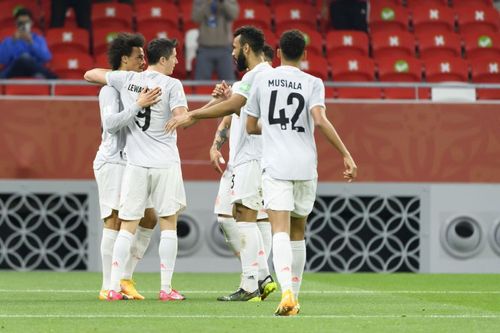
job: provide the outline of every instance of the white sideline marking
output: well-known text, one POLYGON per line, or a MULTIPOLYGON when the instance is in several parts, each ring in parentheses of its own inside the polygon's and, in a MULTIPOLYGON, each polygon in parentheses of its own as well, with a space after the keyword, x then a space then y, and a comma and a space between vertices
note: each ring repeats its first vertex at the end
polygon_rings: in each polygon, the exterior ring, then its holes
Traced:
MULTIPOLYGON (((87 319, 96 318, 100 318, 104 319, 109 318, 163 318, 208 319, 267 319, 284 318, 271 315, 251 315, 247 316, 237 315, 179 315, 129 314, 88 314, 84 315, 72 314, 48 314, 44 315, 28 314, 0 314, 0 318, 83 318, 87 319)), ((403 314, 399 315, 392 314, 390 315, 301 315, 288 318, 307 319, 399 319, 403 318, 418 319, 500 319, 500 315, 490 314, 455 314, 408 315, 403 314)))
MULTIPOLYGON (((480 294, 478 295, 487 294, 500 294, 500 290, 492 291, 452 290, 447 291, 439 290, 398 290, 388 291, 366 290, 327 290, 323 291, 319 290, 306 290, 299 293, 304 294, 325 294, 350 295, 348 294, 357 295, 373 295, 396 294, 480 294)), ((57 289, 0 289, 0 293, 77 293, 98 293, 99 290, 57 289)), ((182 290, 182 293, 189 294, 221 294, 233 292, 229 290, 182 290)), ((158 290, 147 290, 141 292, 149 294, 154 294, 158 292, 158 290)))

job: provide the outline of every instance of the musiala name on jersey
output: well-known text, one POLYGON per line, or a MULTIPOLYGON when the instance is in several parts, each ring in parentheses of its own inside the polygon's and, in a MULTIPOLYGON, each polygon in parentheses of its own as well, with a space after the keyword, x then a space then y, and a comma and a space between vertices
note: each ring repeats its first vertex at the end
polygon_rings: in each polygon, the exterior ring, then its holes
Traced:
POLYGON ((298 90, 302 90, 302 87, 300 82, 297 82, 289 81, 285 79, 271 79, 273 80, 268 80, 268 87, 281 87, 293 89, 298 90))

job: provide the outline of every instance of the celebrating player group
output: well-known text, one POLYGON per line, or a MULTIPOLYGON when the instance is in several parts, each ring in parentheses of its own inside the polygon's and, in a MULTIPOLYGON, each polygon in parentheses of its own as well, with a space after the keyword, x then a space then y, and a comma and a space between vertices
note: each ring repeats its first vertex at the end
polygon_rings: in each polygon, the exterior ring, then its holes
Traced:
POLYGON ((176 40, 154 39, 146 47, 147 66, 145 70, 144 38, 138 34, 120 34, 110 44, 108 56, 112 70, 93 69, 84 74, 87 81, 104 85, 99 95, 102 129, 102 141, 94 162, 94 171, 98 187, 101 213, 104 225, 101 247, 103 282, 98 298, 106 300, 145 299, 135 288, 132 276, 136 265, 146 251, 155 225, 160 224, 161 239, 158 249, 160 260, 161 283, 159 297, 160 301, 177 301, 186 298, 171 286, 177 253, 177 216, 187 206, 177 143, 176 128, 192 126, 202 119, 222 118, 209 153, 214 168, 222 174, 214 211, 227 243, 241 262, 241 278, 239 288, 231 294, 218 297, 218 301, 261 301, 278 288, 270 273, 268 258, 272 248, 274 269, 283 296, 274 314, 281 316, 291 316, 300 313, 299 292, 306 259, 306 248, 304 238, 306 221, 315 201, 317 181, 317 156, 314 133, 316 127, 341 155, 345 164, 344 178, 351 182, 357 175, 356 164, 326 115, 324 84, 321 80, 300 70, 300 63, 306 57, 304 35, 295 29, 282 33, 277 51, 282 66, 272 68, 273 49, 266 44, 262 30, 247 25, 234 31, 233 56, 238 70, 244 73, 242 79, 230 86, 224 81, 214 87, 212 100, 200 109, 189 111, 181 81, 170 77, 177 63, 176 40), (226 170, 220 168, 224 161, 220 149, 229 140, 230 152, 226 170))

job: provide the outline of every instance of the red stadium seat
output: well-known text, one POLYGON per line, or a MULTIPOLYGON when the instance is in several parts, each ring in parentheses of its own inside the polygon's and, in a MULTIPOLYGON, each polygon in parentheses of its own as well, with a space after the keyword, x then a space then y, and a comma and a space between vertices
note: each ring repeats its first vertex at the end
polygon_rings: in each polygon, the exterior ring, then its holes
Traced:
POLYGON ((16 11, 20 8, 25 8, 29 9, 32 13, 34 17, 34 23, 36 26, 40 26, 41 11, 36 0, 4 0, 0 2, 0 27, 15 27, 15 22, 14 15, 16 11))
POLYGON ((369 50, 369 43, 368 36, 366 33, 359 31, 349 31, 331 31, 327 33, 326 38, 326 48, 327 58, 330 58, 338 56, 368 56, 369 50))
POLYGON ((499 27, 500 16, 497 10, 493 7, 489 8, 483 8, 470 6, 468 7, 461 7, 456 9, 457 18, 459 27, 459 31, 463 34, 465 33, 488 32, 497 32, 499 27))
POLYGON ((105 27, 109 30, 124 31, 128 31, 132 29, 132 16, 133 14, 132 7, 129 5, 121 3, 94 3, 92 6, 92 23, 93 27, 105 27))
POLYGON ((109 61, 108 63, 108 58, 106 53, 103 53, 95 57, 94 58, 94 66, 97 68, 110 68, 109 61))
MULTIPOLYGON (((306 47, 308 52, 319 56, 323 56, 323 38, 321 34, 315 29, 305 26, 298 29, 303 33, 306 40, 306 47)), ((281 35, 286 29, 278 28, 276 34, 277 36, 281 36, 281 35)))
POLYGON ((404 7, 396 5, 389 5, 385 6, 378 6, 371 8, 369 18, 369 28, 371 32, 386 31, 398 31, 396 30, 404 31, 408 30, 408 25, 409 17, 407 9, 404 7))
POLYGON ((136 3, 136 19, 138 31, 141 31, 146 28, 160 26, 170 30, 179 30, 179 17, 174 14, 179 12, 179 8, 172 3, 158 2, 148 2, 146 3, 136 3))
POLYGON ((420 6, 447 6, 448 4, 448 0, 406 0, 406 3, 408 7, 412 9, 412 10, 417 8, 420 6))
MULTIPOLYGON (((500 58, 496 57, 496 58, 476 60, 477 61, 471 61, 472 82, 477 83, 493 83, 500 84, 500 58)), ((500 99, 500 89, 477 89, 477 95, 478 99, 500 99)))
POLYGON ((492 7, 493 5, 493 0, 452 0, 452 7, 456 8, 473 6, 478 7, 492 7))
POLYGON ((107 28, 95 28, 93 32, 93 52, 95 56, 97 56, 107 51, 108 45, 117 35, 120 32, 117 30, 111 30, 107 28))
POLYGON ((263 4, 247 2, 240 3, 239 15, 237 20, 234 22, 233 26, 253 25, 260 28, 271 29, 271 23, 272 19, 271 10, 267 6, 263 4))
MULTIPOLYGON (((332 71, 332 75, 333 81, 340 82, 346 81, 357 82, 372 82, 375 78, 375 67, 372 59, 365 57, 334 57, 336 58, 329 59, 332 71)), ((341 87, 334 90, 337 98, 372 98, 377 99, 381 97, 381 90, 378 88, 345 88, 341 87)))
POLYGON ((311 5, 299 3, 284 3, 278 5, 274 7, 274 14, 275 24, 281 31, 291 29, 299 29, 305 26, 316 30, 317 24, 316 25, 317 18, 315 8, 311 5))
POLYGON ((463 37, 467 59, 474 59, 487 58, 500 57, 500 33, 471 33, 463 35, 463 37))
POLYGON ((198 24, 192 21, 192 9, 193 1, 180 1, 179 6, 180 10, 180 14, 182 26, 182 30, 186 32, 190 29, 199 27, 198 26, 198 24))
POLYGON ((58 75, 60 79, 82 79, 84 74, 88 69, 93 68, 94 64, 92 57, 87 54, 78 53, 70 54, 63 53, 59 54, 54 54, 52 59, 51 66, 52 70, 58 75))
POLYGON ((74 28, 52 28, 47 31, 46 35, 46 39, 49 49, 53 52, 70 52, 68 53, 76 52, 89 53, 89 35, 88 31, 84 29, 74 28))
MULTIPOLYGON (((384 58, 377 61, 380 82, 421 82, 422 78, 422 64, 418 59, 411 57, 396 57, 392 58, 384 58)), ((416 90, 412 88, 394 88, 384 88, 384 92, 385 98, 392 99, 416 99, 416 90)))
POLYGON ((54 94, 57 96, 97 96, 101 87, 96 85, 69 85, 57 84, 54 89, 54 94))
POLYGON ((328 72, 328 64, 327 60, 323 57, 318 55, 308 54, 306 59, 301 62, 301 69, 306 72, 312 75, 320 78, 323 80, 328 80, 329 73, 328 72))
POLYGON ((460 36, 456 34, 451 32, 435 32, 437 33, 429 32, 419 33, 417 36, 420 58, 423 59, 427 59, 435 57, 441 58, 446 57, 461 57, 461 41, 460 36))
POLYGON ((468 64, 461 58, 455 57, 457 58, 441 58, 443 59, 435 58, 427 59, 425 62, 426 82, 468 82, 468 64))
POLYGON ((425 4, 415 7, 412 11, 412 18, 414 29, 416 33, 431 32, 453 32, 455 25, 455 13, 449 7, 436 5, 433 6, 425 4))
POLYGON ((415 40, 414 35, 408 32, 404 31, 396 31, 390 32, 380 31, 372 34, 371 37, 373 56, 376 58, 391 56, 415 56, 415 40))
POLYGON ((158 38, 163 38, 176 39, 178 43, 177 50, 178 52, 183 49, 184 45, 184 33, 178 30, 167 29, 163 26, 159 25, 157 26, 149 26, 141 31, 141 33, 145 38, 147 43, 153 39, 158 38))
MULTIPOLYGON (((4 94, 7 95, 50 95, 50 85, 20 85, 6 84, 4 87, 4 94)), ((33 80, 33 78, 14 78, 9 80, 21 80, 26 79, 33 80)))

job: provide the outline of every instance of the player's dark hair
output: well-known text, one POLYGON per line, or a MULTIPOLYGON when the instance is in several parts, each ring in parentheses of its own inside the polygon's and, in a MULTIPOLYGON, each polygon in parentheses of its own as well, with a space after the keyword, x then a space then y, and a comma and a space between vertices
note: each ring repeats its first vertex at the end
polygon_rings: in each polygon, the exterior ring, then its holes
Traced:
POLYGON ((269 44, 265 43, 263 49, 264 56, 266 61, 272 62, 274 58, 274 54, 275 54, 274 50, 269 44))
POLYGON ((145 43, 145 38, 140 34, 124 33, 120 33, 110 42, 108 49, 108 61, 111 66, 112 70, 118 70, 121 64, 121 58, 124 56, 131 56, 134 47, 143 47, 145 43))
POLYGON ((146 54, 149 65, 154 65, 159 62, 161 57, 169 58, 173 53, 174 48, 177 46, 177 39, 158 38, 153 40, 148 44, 146 54))
POLYGON ((264 45, 265 41, 264 40, 264 36, 263 32, 259 29, 253 26, 244 26, 237 29, 234 33, 234 37, 240 36, 240 45, 243 46, 246 44, 248 44, 252 51, 256 54, 260 54, 263 50, 264 45))
POLYGON ((298 30, 288 30, 283 33, 280 38, 279 44, 280 50, 281 48, 281 53, 286 60, 292 61, 296 61, 300 59, 304 52, 306 44, 306 41, 303 33, 298 30))
POLYGON ((18 9, 17 9, 14 14, 14 18, 16 19, 20 16, 29 16, 31 20, 33 20, 33 16, 32 12, 29 9, 22 7, 18 9))

